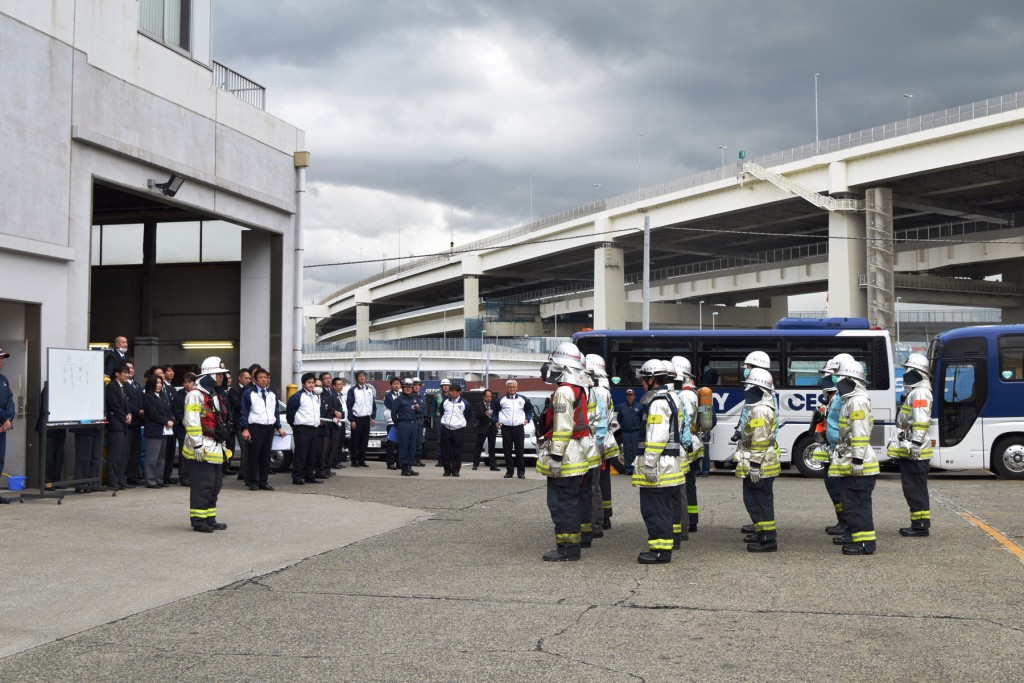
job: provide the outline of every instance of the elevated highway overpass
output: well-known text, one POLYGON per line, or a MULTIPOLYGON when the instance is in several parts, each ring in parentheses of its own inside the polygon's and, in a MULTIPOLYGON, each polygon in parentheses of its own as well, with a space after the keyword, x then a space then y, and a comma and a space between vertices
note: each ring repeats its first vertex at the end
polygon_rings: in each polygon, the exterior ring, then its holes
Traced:
POLYGON ((810 292, 828 292, 830 316, 868 316, 874 324, 892 330, 897 301, 999 307, 1004 322, 1024 321, 1024 235, 1018 226, 1024 210, 1024 93, 1018 93, 846 135, 755 159, 752 164, 710 171, 581 207, 466 245, 461 250, 417 259, 340 289, 320 302, 325 315, 315 322, 318 342, 339 342, 430 337, 489 337, 556 336, 581 328, 640 327, 644 218, 650 218, 651 327, 693 327, 707 325, 767 327, 788 313, 787 296, 810 292), (736 306, 754 300, 758 306, 736 306))

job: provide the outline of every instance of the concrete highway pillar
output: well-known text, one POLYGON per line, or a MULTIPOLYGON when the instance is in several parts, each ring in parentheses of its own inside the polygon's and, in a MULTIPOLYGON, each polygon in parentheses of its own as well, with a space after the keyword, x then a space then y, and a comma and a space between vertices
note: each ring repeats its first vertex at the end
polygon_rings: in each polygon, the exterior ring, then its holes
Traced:
POLYGON ((593 325, 595 329, 624 329, 626 321, 626 311, 624 273, 624 256, 623 249, 610 242, 597 244, 594 254, 594 310, 593 325))
POLYGON ((895 301, 892 190, 888 188, 868 188, 865 197, 865 253, 867 282, 866 297, 867 315, 870 325, 889 330, 895 342, 895 301))
POLYGON ((480 284, 478 275, 465 275, 463 279, 464 297, 464 320, 468 320, 472 318, 476 318, 480 316, 480 284))
MULTIPOLYGON (((1001 313, 1001 324, 1019 324, 1024 323, 1024 306, 1018 306, 1014 307, 1003 307, 1001 313)), ((1024 285, 1024 271, 1021 270, 1021 265, 1015 262, 1014 267, 1008 268, 1001 273, 1001 278, 1004 283, 1016 285, 1024 285)))
POLYGON ((768 298, 761 298, 759 301, 759 308, 763 309, 767 309, 767 316, 773 325, 781 318, 788 317, 789 313, 789 305, 788 296, 776 296, 768 298))
POLYGON ((363 288, 356 291, 354 296, 356 305, 356 341, 368 341, 370 338, 370 305, 372 302, 372 296, 367 288, 363 288))
POLYGON ((859 286, 859 278, 866 273, 865 220, 863 215, 852 213, 843 213, 831 212, 829 216, 828 296, 828 315, 832 317, 867 317, 867 301, 865 293, 859 286))

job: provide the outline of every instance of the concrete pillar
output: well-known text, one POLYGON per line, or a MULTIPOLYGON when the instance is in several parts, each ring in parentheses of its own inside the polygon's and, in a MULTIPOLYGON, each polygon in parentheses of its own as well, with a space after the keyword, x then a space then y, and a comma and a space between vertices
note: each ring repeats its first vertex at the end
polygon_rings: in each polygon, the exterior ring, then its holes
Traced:
POLYGON ((788 296, 777 296, 773 297, 763 298, 759 300, 759 308, 764 309, 767 318, 773 325, 781 318, 788 317, 789 311, 789 301, 788 296))
MULTIPOLYGON (((1024 306, 1004 307, 1001 312, 1001 320, 1002 324, 1019 324, 1024 323, 1024 306)), ((1020 264, 1014 263, 1014 267, 1008 268, 1001 274, 1002 281, 1007 284, 1024 285, 1024 271, 1022 271, 1020 264)))
POLYGON ((140 289, 139 331, 141 337, 149 338, 154 336, 154 300, 156 256, 156 240, 157 222, 150 221, 143 224, 143 253, 140 289))
POLYGON ((866 273, 865 226, 864 215, 832 212, 829 217, 828 298, 827 308, 829 317, 867 317, 867 304, 865 292, 859 287, 859 278, 866 273))
POLYGON ((871 325, 891 331, 895 342, 895 301, 892 190, 888 188, 871 188, 866 191, 865 202, 865 252, 867 284, 866 295, 867 316, 871 325))
POLYGON ((480 287, 478 275, 465 275, 463 279, 464 293, 463 309, 464 321, 472 318, 476 318, 480 316, 480 287))
POLYGON ((271 282, 273 274, 271 235, 257 230, 242 231, 240 274, 240 325, 239 354, 240 364, 247 366, 255 362, 268 368, 271 360, 271 312, 273 304, 271 296, 271 282))
POLYGON ((368 288, 364 287, 356 291, 354 297, 356 305, 356 341, 368 341, 370 338, 370 306, 372 299, 368 288))
POLYGON ((626 305, 624 293, 625 286, 623 249, 610 242, 597 244, 594 254, 594 312, 593 325, 595 329, 624 329, 626 321, 626 305))

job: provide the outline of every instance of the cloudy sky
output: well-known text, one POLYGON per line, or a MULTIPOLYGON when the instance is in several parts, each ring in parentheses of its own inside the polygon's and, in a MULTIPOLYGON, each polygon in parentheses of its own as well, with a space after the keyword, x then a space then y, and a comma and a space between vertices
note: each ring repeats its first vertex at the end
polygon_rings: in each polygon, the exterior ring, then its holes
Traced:
POLYGON ((446 249, 451 233, 457 246, 491 233, 594 201, 719 166, 724 144, 728 163, 740 148, 755 156, 815 141, 814 73, 819 73, 818 100, 821 139, 906 118, 908 102, 913 116, 1024 89, 1019 66, 1024 37, 1024 4, 1018 0, 785 0, 629 0, 217 0, 214 58, 267 87, 268 111, 304 129, 312 159, 307 217, 306 264, 364 260, 361 264, 306 269, 306 295, 311 301, 382 267, 381 258, 405 257, 446 249))

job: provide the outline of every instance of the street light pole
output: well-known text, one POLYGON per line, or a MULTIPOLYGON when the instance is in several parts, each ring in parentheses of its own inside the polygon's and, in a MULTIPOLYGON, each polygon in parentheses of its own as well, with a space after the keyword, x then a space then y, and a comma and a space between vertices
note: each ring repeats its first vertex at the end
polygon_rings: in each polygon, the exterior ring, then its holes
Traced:
POLYGON ((909 133, 909 120, 911 116, 911 101, 914 95, 908 93, 904 93, 902 97, 906 98, 907 108, 908 131, 909 133))
POLYGON ((699 329, 702 330, 702 308, 704 303, 705 303, 702 299, 699 302, 699 329))
POLYGON ((725 167, 724 156, 724 151, 729 148, 728 147, 723 145, 718 145, 719 150, 720 148, 721 158, 721 167, 723 168, 725 167))
POLYGON ((820 73, 814 73, 814 87, 815 109, 815 138, 816 142, 815 147, 815 153, 818 154, 820 150, 819 123, 818 89, 818 84, 820 73))
POLYGON ((715 330, 716 328, 716 319, 719 314, 716 310, 715 312, 712 312, 712 329, 715 330))
POLYGON ((485 361, 484 358, 483 347, 484 337, 486 333, 486 330, 482 328, 481 331, 481 361, 484 365, 484 391, 489 387, 489 362, 485 361))

